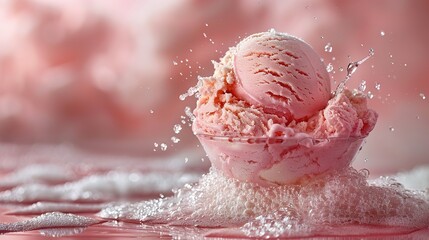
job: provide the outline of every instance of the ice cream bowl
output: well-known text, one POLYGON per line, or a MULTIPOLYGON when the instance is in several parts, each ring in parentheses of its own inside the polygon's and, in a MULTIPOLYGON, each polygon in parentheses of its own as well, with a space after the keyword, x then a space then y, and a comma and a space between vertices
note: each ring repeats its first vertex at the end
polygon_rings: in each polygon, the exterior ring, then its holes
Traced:
POLYGON ((305 179, 320 175, 329 171, 337 171, 349 167, 359 149, 360 149, 365 137, 334 137, 321 139, 313 138, 308 136, 292 137, 235 137, 217 136, 202 134, 196 134, 204 149, 214 169, 221 172, 226 176, 241 181, 255 183, 265 186, 276 185, 297 184, 305 179))

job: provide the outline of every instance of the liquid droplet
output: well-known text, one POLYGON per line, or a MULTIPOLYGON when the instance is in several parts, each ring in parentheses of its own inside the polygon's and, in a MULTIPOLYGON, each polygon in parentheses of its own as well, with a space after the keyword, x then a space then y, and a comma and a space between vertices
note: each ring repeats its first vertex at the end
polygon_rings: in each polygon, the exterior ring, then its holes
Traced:
POLYGON ((160 147, 161 151, 166 151, 168 146, 166 145, 168 144, 162 143, 161 142, 160 147))
POLYGON ((389 131, 394 132, 395 130, 395 128, 393 127, 389 127, 389 131))
POLYGON ((364 90, 365 92, 366 86, 366 81, 364 80, 363 79, 359 86, 359 90, 363 92, 364 90))
POLYGON ((154 147, 158 147, 159 145, 159 144, 155 142, 154 145, 154 147))
POLYGON ((327 72, 332 72, 333 70, 333 66, 330 62, 326 67, 327 72))
POLYGON ((330 52, 328 53, 332 52, 333 48, 331 43, 327 43, 329 44, 326 44, 324 50, 325 48, 325 52, 330 52))
POLYGON ((177 143, 180 142, 180 138, 178 138, 174 136, 172 138, 171 136, 171 140, 173 143, 177 143))
POLYGON ((208 38, 207 37, 206 33, 203 33, 204 38, 208 38))
POLYGON ((189 160, 186 156, 185 158, 185 162, 186 164, 189 160))
POLYGON ((205 25, 207 28, 209 26, 207 22, 205 25))
POLYGON ((179 64, 175 61, 173 61, 173 65, 177 65, 179 64))
POLYGON ((421 93, 419 95, 424 101, 426 98, 425 94, 421 93))
POLYGON ((380 90, 381 88, 381 84, 376 82, 375 85, 376 90, 380 90))
POLYGON ((383 31, 381 31, 380 34, 381 36, 385 36, 385 32, 383 31))
MULTIPOLYGON (((341 93, 344 89, 347 82, 351 77, 354 72, 356 71, 359 66, 373 56, 375 52, 374 53, 374 49, 371 48, 370 47, 368 56, 358 61, 349 63, 347 67, 347 74, 345 78, 337 87, 335 91, 335 95, 337 95, 341 93)), ((340 71, 342 71, 341 68, 340 71)))
POLYGON ((154 110, 150 110, 150 113, 153 114, 154 112, 154 110))
POLYGON ((370 91, 368 91, 367 96, 369 99, 373 99, 374 98, 374 94, 370 91))
POLYGON ((175 124, 173 127, 173 129, 174 133, 179 134, 182 129, 182 126, 179 124, 175 124))
POLYGON ((271 34, 276 34, 276 30, 273 28, 272 28, 267 31, 271 34))

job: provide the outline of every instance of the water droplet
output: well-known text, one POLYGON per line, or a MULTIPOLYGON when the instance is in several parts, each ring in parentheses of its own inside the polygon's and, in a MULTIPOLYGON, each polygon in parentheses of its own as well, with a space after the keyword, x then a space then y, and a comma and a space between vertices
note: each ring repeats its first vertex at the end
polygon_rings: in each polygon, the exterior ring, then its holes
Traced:
POLYGON ((188 118, 192 121, 194 121, 195 117, 192 112, 191 108, 188 106, 185 107, 185 113, 187 117, 188 115, 188 118))
POLYGON ((173 65, 177 65, 179 64, 175 61, 173 61, 173 65))
POLYGON ((324 48, 325 50, 325 52, 330 52, 328 53, 332 52, 333 48, 331 43, 327 43, 329 44, 326 44, 324 48))
POLYGON ((366 178, 368 178, 370 174, 370 171, 368 169, 364 168, 362 169, 360 169, 359 172, 361 174, 366 178))
POLYGON ((407 67, 407 63, 406 64, 405 62, 404 67, 407 67))
POLYGON ((395 130, 395 128, 391 126, 390 128, 389 126, 389 131, 394 132, 395 130))
POLYGON ((419 95, 424 101, 426 98, 425 94, 421 93, 419 95))
MULTIPOLYGON (((369 49, 369 55, 362 59, 358 61, 349 63, 347 67, 347 74, 345 78, 337 87, 335 91, 335 95, 337 95, 343 91, 347 82, 351 77, 354 72, 356 71, 359 66, 370 58, 374 55, 374 51, 371 47, 371 49, 369 49)), ((339 70, 342 71, 342 69, 339 70)))
POLYGON ((203 33, 204 38, 208 38, 207 37, 206 33, 203 33))
POLYGON ((205 25, 207 28, 209 26, 207 22, 205 25))
POLYGON ((339 67, 339 71, 342 72, 344 71, 344 68, 343 67, 339 67))
POLYGON ((186 164, 189 160, 186 156, 185 158, 185 162, 186 164))
POLYGON ((166 151, 168 146, 166 145, 168 144, 162 143, 161 142, 160 147, 161 151, 166 151))
POLYGON ((381 36, 385 36, 385 32, 383 31, 381 31, 380 34, 381 36))
POLYGON ((367 96, 369 99, 373 99, 374 98, 374 94, 370 91, 368 91, 367 96))
POLYGON ((182 129, 182 126, 179 124, 175 124, 173 127, 173 131, 177 134, 179 134, 182 129))
POLYGON ((381 88, 381 84, 377 82, 376 81, 375 86, 376 90, 380 90, 381 88))
POLYGON ((158 147, 160 145, 158 143, 154 142, 154 147, 158 147))
POLYGON ((365 164, 366 163, 367 163, 369 159, 366 157, 364 159, 365 164))
POLYGON ((327 72, 332 72, 333 68, 333 66, 330 62, 326 67, 327 72))
POLYGON ((360 90, 358 91, 363 91, 361 92, 365 91, 366 87, 366 81, 364 80, 362 80, 360 84, 358 89, 360 90))
POLYGON ((153 114, 154 112, 154 110, 150 110, 150 113, 153 114))
POLYGON ((174 136, 172 138, 171 136, 171 140, 173 143, 177 143, 180 142, 180 138, 178 138, 174 136))
POLYGON ((191 49, 188 50, 191 52, 193 52, 193 50, 191 49))

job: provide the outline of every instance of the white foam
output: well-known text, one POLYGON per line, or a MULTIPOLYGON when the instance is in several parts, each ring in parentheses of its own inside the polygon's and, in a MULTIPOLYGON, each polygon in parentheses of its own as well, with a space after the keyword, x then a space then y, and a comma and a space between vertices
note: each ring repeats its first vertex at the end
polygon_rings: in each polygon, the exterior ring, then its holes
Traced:
POLYGON ((12 203, 16 202, 59 201, 81 201, 85 202, 106 201, 127 198, 146 196, 155 193, 169 192, 173 188, 181 186, 186 183, 197 181, 199 174, 191 173, 153 172, 144 173, 138 172, 110 172, 105 174, 88 176, 78 181, 68 183, 54 186, 39 184, 23 185, 12 189, 0 192, 0 202, 5 202, 12 203))
POLYGON ((17 232, 28 231, 40 229, 44 229, 56 227, 77 227, 81 228, 103 222, 103 221, 88 217, 80 216, 71 214, 67 214, 58 212, 51 212, 53 213, 48 213, 35 217, 31 219, 19 222, 9 223, 4 223, 0 224, 0 233, 17 232))
POLYGON ((429 226, 429 203, 425 198, 425 193, 417 191, 411 191, 396 187, 393 182, 368 184, 365 172, 360 173, 352 168, 346 171, 334 173, 310 180, 299 185, 264 188, 250 183, 244 183, 229 179, 212 170, 195 185, 188 185, 176 191, 173 197, 159 199, 131 204, 124 204, 104 209, 98 215, 104 218, 151 223, 167 223, 177 225, 185 225, 215 227, 242 227, 243 232, 253 237, 270 236, 292 236, 296 232, 302 233, 316 231, 318 226, 329 225, 364 224, 419 228, 429 226))
POLYGON ((41 214, 51 212, 76 213, 95 213, 108 206, 110 204, 92 204, 70 203, 65 203, 43 202, 38 202, 31 205, 15 209, 8 212, 5 214, 14 215, 30 215, 41 214))

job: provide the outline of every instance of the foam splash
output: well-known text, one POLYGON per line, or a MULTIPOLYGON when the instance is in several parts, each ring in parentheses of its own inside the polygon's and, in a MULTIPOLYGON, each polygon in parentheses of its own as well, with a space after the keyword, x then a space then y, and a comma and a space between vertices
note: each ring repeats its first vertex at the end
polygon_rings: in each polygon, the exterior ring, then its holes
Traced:
POLYGON ((104 218, 155 224, 186 225, 206 227, 240 227, 243 234, 253 237, 261 237, 294 236, 294 233, 309 234, 320 232, 328 226, 346 226, 350 224, 399 227, 410 228, 423 228, 429 226, 429 202, 425 191, 412 191, 396 187, 400 183, 389 181, 368 183, 366 174, 350 168, 345 171, 327 174, 299 185, 282 186, 265 188, 249 183, 245 183, 226 178, 216 171, 212 170, 200 180, 198 184, 186 186, 175 191, 175 196, 131 204, 123 204, 103 209, 98 215, 104 218))
POLYGON ((22 185, 12 189, 0 192, 0 202, 17 203, 31 203, 39 201, 68 201, 91 202, 107 201, 116 199, 149 196, 154 193, 168 192, 173 188, 181 186, 185 183, 197 181, 200 175, 191 173, 151 172, 146 173, 136 172, 116 172, 115 171, 102 174, 89 176, 76 181, 53 186, 42 184, 36 184, 22 185))
POLYGON ((72 228, 76 227, 81 229, 92 225, 100 223, 105 221, 88 217, 80 216, 72 214, 68 214, 57 212, 51 212, 53 213, 48 213, 35 217, 31 219, 19 222, 10 223, 6 223, 0 224, 0 234, 11 232, 19 232, 36 230, 40 229, 59 228, 72 228))

